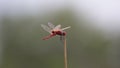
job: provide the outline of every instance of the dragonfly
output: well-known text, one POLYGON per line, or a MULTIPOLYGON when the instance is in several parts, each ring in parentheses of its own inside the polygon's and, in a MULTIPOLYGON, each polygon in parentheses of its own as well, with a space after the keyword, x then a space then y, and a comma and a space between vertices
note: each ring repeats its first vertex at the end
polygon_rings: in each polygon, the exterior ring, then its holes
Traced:
POLYGON ((41 27, 46 31, 50 33, 51 34, 43 38, 43 40, 46 40, 51 38, 57 35, 60 36, 60 40, 62 40, 63 37, 66 36, 66 32, 63 30, 69 29, 67 28, 72 28, 70 26, 63 28, 62 29, 60 24, 56 26, 49 22, 48 21, 48 25, 41 24, 41 27))

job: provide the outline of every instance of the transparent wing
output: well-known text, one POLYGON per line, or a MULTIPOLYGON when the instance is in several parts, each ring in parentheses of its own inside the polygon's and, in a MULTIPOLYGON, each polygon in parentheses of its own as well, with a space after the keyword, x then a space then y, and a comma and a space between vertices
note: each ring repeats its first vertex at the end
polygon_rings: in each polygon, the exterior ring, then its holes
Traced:
POLYGON ((60 30, 61 29, 61 25, 60 24, 58 25, 53 29, 56 30, 60 30))
POLYGON ((48 26, 52 29, 56 28, 55 27, 52 23, 48 22, 48 26))
POLYGON ((48 27, 48 26, 41 24, 41 27, 46 31, 50 33, 51 33, 51 28, 48 27))
POLYGON ((69 28, 71 28, 71 26, 67 26, 69 27, 62 28, 61 30, 65 30, 69 28))

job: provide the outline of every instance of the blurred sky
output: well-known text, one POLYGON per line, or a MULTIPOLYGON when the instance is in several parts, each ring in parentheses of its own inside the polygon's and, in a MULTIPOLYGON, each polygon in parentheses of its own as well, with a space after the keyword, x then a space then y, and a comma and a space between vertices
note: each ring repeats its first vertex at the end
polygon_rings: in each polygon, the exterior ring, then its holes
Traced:
POLYGON ((40 14, 53 13, 62 9, 62 8, 69 7, 72 9, 73 9, 73 11, 78 19, 78 21, 81 15, 81 13, 85 14, 85 16, 86 20, 90 21, 90 24, 92 24, 102 29, 106 32, 111 33, 115 32, 119 32, 120 28, 120 0, 0 0, 0 16, 7 15, 13 16, 24 14, 29 14, 27 15, 31 14, 35 15, 36 14, 37 16, 38 12, 40 14))
POLYGON ((80 1, 76 0, 76 2, 74 4, 77 11, 76 11, 79 16, 79 13, 81 10, 87 14, 88 14, 87 17, 88 21, 89 20, 98 27, 99 27, 109 33, 118 32, 119 32, 120 28, 119 29, 120 25, 120 6, 119 8, 120 4, 120 1, 118 0, 78 0, 80 1))

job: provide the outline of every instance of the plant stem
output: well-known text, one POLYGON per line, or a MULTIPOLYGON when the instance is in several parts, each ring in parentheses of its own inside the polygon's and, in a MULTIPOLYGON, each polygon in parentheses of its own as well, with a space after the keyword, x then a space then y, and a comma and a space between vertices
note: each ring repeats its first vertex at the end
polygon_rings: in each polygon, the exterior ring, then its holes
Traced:
POLYGON ((66 37, 64 37, 64 62, 65 68, 68 68, 67 63, 67 48, 66 41, 66 37))

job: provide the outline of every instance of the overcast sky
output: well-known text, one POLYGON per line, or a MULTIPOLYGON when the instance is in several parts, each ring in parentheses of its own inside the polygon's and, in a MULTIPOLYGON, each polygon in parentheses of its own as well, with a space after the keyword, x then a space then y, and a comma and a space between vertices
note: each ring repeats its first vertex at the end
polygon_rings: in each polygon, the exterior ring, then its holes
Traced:
POLYGON ((25 14, 23 13, 33 14, 31 13, 35 14, 36 12, 36 14, 41 12, 41 14, 47 13, 51 11, 51 12, 58 11, 62 8, 69 5, 71 7, 78 17, 79 19, 80 13, 80 12, 84 12, 82 13, 86 14, 86 18, 87 20, 93 22, 91 23, 107 31, 114 32, 114 31, 117 32, 120 30, 120 0, 0 0, 0 14, 17 15, 22 13, 25 14))
POLYGON ((119 30, 120 32, 120 0, 77 0, 75 1, 74 2, 75 7, 73 8, 76 8, 77 11, 76 11, 79 15, 79 13, 81 10, 87 14, 88 14, 87 16, 88 20, 92 21, 93 23, 99 27, 104 29, 108 31, 114 31, 112 32, 117 31, 119 30))

